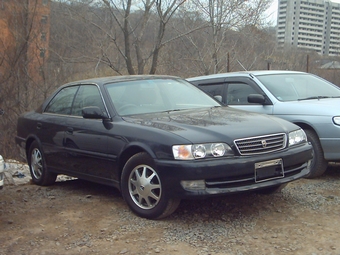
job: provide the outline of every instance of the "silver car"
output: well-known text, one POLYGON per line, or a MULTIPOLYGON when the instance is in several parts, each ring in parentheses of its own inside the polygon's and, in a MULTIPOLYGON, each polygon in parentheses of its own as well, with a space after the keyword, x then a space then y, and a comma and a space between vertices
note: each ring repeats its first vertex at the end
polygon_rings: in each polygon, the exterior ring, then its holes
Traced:
POLYGON ((308 177, 313 178, 322 175, 325 171, 329 161, 340 161, 340 88, 333 84, 315 75, 303 72, 289 71, 250 71, 248 72, 241 72, 227 73, 190 78, 187 80, 221 101, 225 104, 238 109, 274 115, 290 121, 298 125, 305 130, 307 136, 313 147, 313 159, 311 171, 308 177))

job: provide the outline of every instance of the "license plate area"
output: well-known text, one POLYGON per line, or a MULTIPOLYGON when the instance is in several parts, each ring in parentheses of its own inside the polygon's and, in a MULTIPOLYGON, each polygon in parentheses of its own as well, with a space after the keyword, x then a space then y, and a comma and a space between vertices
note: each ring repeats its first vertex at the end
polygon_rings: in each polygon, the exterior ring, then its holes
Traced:
POLYGON ((270 180, 274 179, 283 178, 284 176, 284 172, 283 163, 282 159, 276 159, 272 160, 255 163, 255 181, 256 183, 270 180))

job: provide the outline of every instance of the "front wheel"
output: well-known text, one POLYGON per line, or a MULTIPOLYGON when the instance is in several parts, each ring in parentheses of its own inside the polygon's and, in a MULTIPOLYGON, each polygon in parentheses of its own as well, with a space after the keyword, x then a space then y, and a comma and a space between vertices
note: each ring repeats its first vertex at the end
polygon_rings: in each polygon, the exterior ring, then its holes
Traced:
POLYGON ((311 143, 313 151, 312 150, 313 156, 313 157, 310 168, 310 173, 305 177, 308 178, 313 178, 321 176, 326 171, 328 164, 328 162, 324 159, 324 155, 322 147, 319 139, 317 135, 314 131, 306 129, 305 132, 307 136, 307 140, 311 143))
POLYGON ((131 157, 126 163, 123 169, 121 180, 121 189, 123 198, 134 213, 141 217, 151 219, 159 219, 167 217, 175 211, 179 205, 180 201, 179 199, 169 198, 162 186, 162 181, 157 170, 151 157, 146 152, 141 152, 131 157))
POLYGON ((36 185, 47 186, 52 184, 55 182, 57 175, 48 171, 45 164, 45 160, 43 154, 43 153, 39 145, 35 140, 31 145, 28 154, 28 162, 32 179, 33 183, 38 184, 36 185))

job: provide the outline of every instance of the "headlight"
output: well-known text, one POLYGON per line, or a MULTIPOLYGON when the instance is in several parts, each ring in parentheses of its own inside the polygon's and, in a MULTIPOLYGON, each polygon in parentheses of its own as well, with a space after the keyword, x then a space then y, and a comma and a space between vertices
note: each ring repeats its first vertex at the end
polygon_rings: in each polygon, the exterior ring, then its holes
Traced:
POLYGON ((307 137, 305 133, 302 129, 300 129, 289 133, 289 146, 291 146, 299 144, 306 143, 307 141, 307 137))
POLYGON ((334 124, 339 125, 340 125, 340 116, 336 116, 332 118, 334 119, 333 120, 334 124))
POLYGON ((228 145, 224 143, 208 143, 204 144, 182 145, 175 145, 172 147, 174 158, 180 160, 190 160, 204 158, 221 157, 226 156, 230 156, 234 155, 232 150, 229 145, 228 145))

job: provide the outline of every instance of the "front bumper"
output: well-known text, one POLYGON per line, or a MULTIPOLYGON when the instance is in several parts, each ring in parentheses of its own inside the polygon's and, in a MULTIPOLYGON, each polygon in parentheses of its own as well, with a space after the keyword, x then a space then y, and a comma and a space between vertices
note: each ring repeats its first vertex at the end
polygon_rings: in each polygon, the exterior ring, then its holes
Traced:
POLYGON ((320 141, 324 152, 324 156, 327 161, 340 161, 340 138, 321 138, 320 141))
POLYGON ((238 157, 203 160, 185 161, 169 161, 157 160, 156 165, 162 180, 166 180, 162 185, 165 192, 170 197, 186 198, 199 197, 205 197, 255 190, 287 183, 306 176, 309 172, 309 162, 312 158, 312 148, 310 144, 291 148, 283 151, 259 155, 238 157), (255 163, 264 162, 274 159, 282 159, 283 165, 283 175, 275 178, 269 178, 266 180, 256 181, 255 172, 255 163), (203 180, 205 183, 205 188, 197 190, 190 190, 182 188, 181 181, 189 181, 192 180, 203 180))

